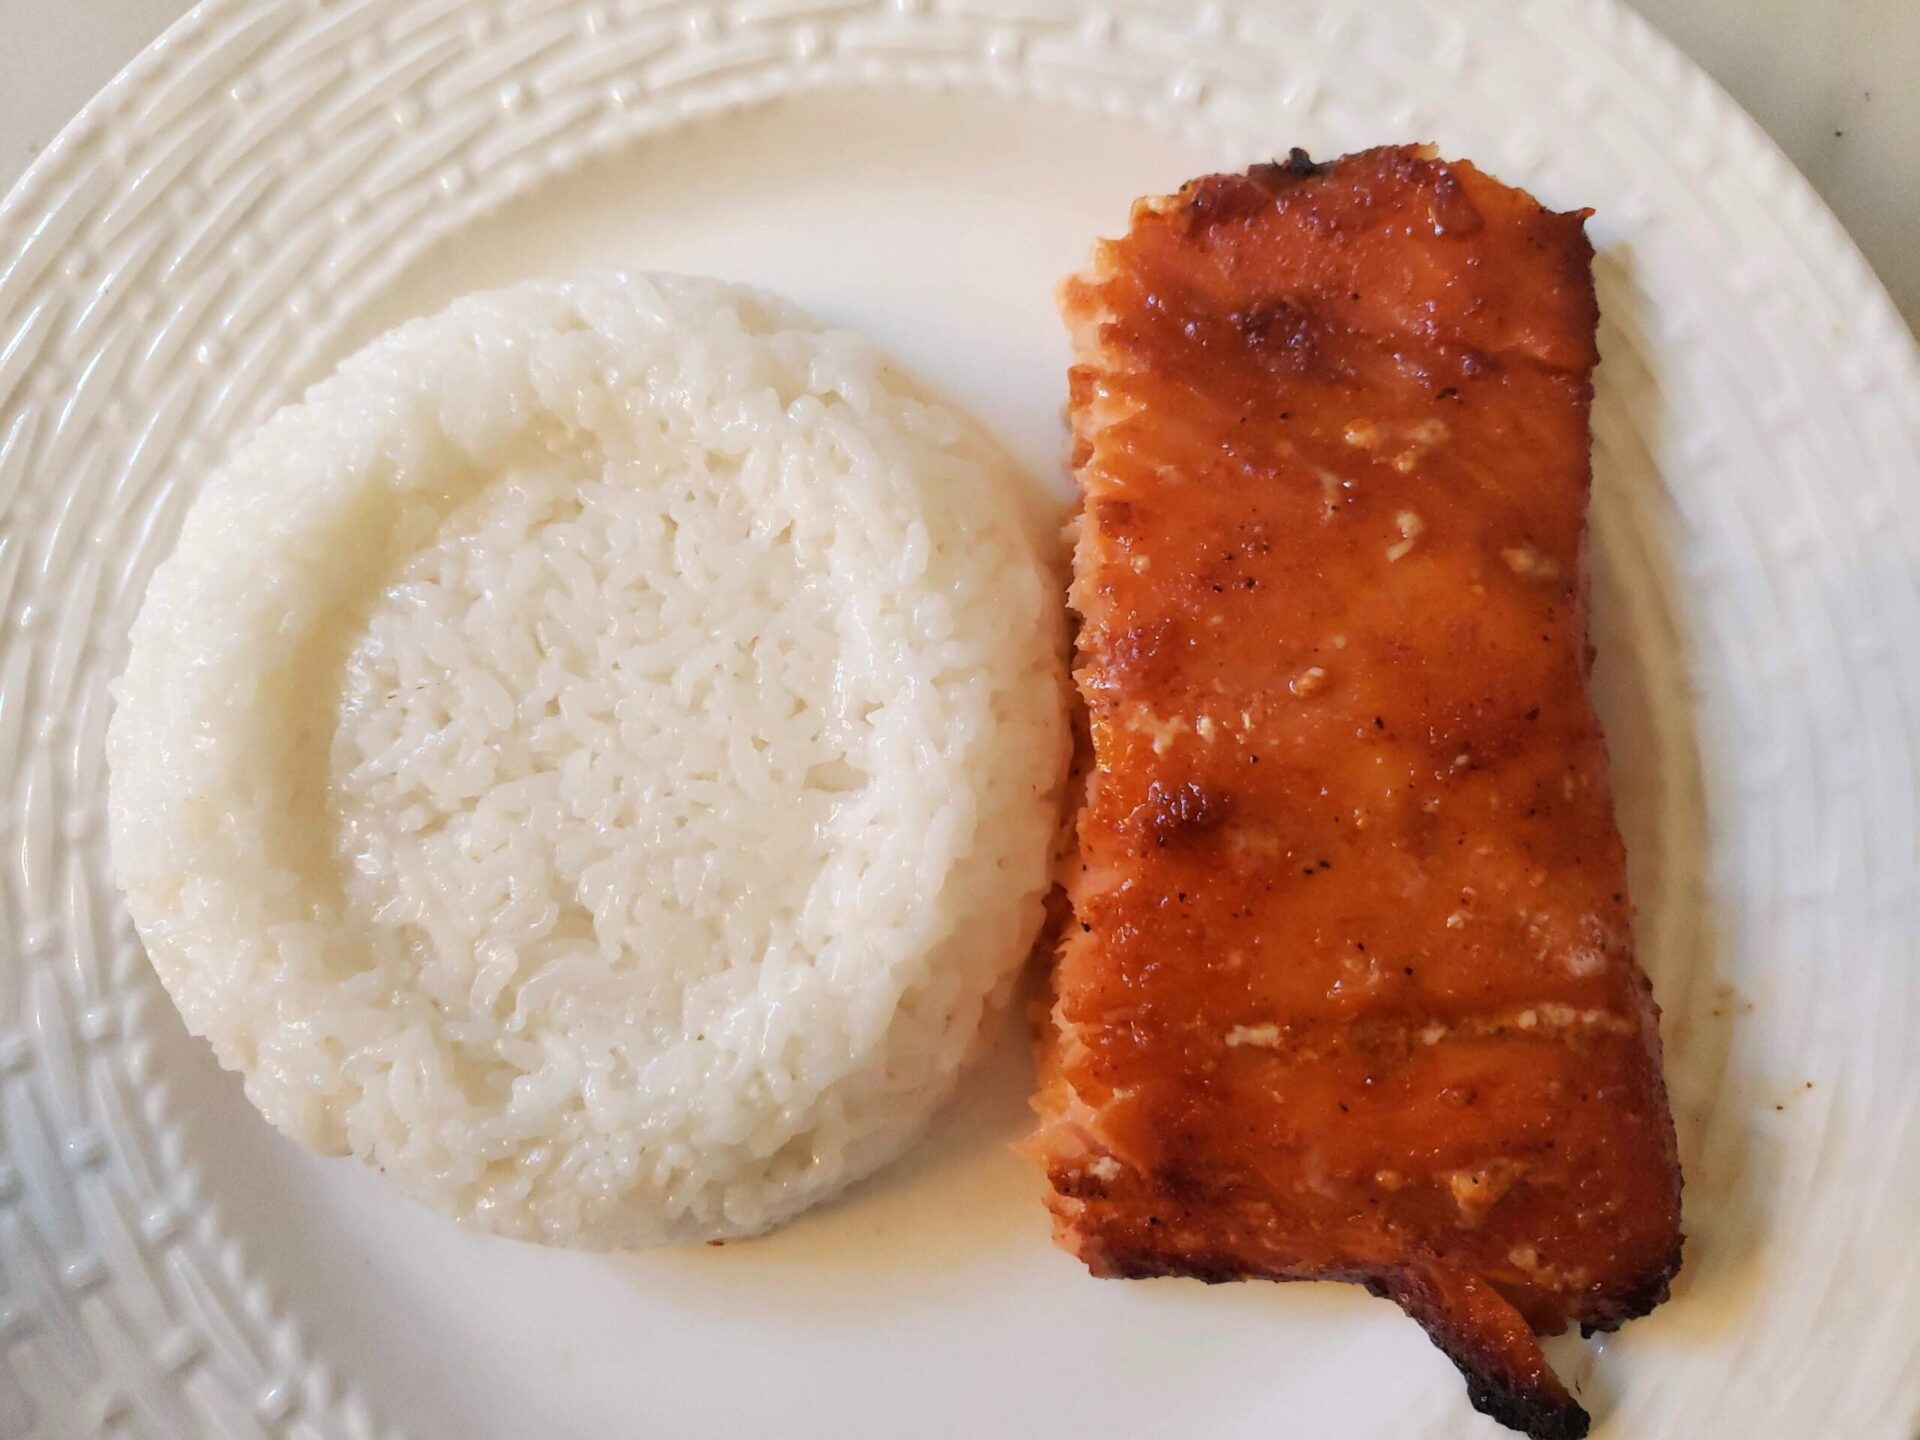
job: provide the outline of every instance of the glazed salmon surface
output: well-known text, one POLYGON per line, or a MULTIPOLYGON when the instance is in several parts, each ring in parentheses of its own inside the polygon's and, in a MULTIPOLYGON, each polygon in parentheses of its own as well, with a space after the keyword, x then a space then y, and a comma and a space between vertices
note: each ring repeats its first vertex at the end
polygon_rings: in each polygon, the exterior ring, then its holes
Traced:
POLYGON ((1649 983, 1636 963, 1604 742, 1589 696, 1583 560, 1596 306, 1582 214, 1556 214, 1471 167, 1401 147, 1207 177, 1135 207, 1130 228, 1062 291, 1078 354, 1070 383, 1081 506, 1072 601, 1081 619, 1076 674, 1092 739, 1037 1103, 1058 1239, 1101 1275, 1352 1279, 1399 1301, 1460 1366, 1481 1409, 1537 1436, 1584 1435, 1588 1419, 1543 1360, 1534 1332, 1611 1327, 1658 1304, 1678 1263, 1680 1182, 1649 983))

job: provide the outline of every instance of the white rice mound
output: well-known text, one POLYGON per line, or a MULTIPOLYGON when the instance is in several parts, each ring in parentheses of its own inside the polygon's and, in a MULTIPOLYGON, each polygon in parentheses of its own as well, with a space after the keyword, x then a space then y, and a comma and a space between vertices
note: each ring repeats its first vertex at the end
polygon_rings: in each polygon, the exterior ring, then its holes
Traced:
POLYGON ((155 968, 184 1016, 274 1125, 310 1147, 362 1156, 443 1213, 508 1236, 598 1248, 755 1234, 823 1199, 895 1156, 921 1129, 999 1013, 1039 926, 1066 754, 1063 605, 1017 479, 984 436, 915 389, 873 346, 760 293, 709 280, 639 274, 534 283, 469 298, 379 339, 259 431, 198 497, 140 612, 109 735, 113 864, 155 968))

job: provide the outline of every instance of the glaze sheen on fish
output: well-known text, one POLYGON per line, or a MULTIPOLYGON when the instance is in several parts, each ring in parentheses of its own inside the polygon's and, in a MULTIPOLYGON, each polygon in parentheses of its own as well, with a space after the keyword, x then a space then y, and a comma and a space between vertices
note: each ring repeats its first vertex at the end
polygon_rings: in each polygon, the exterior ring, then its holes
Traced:
POLYGON ((1098 1275, 1352 1280, 1397 1301, 1463 1370, 1475 1406, 1537 1438, 1584 1435, 1588 1418, 1544 1360, 1535 1334, 1612 1328, 1661 1302, 1680 1260, 1680 1180, 1650 984, 1636 963, 1603 737, 1589 697, 1583 546, 1590 478, 1588 423, 1597 313, 1583 214, 1558 214, 1465 164, 1390 147, 1315 166, 1302 155, 1137 203, 1128 235, 1104 244, 1061 298, 1077 346, 1070 399, 1081 508, 1072 599, 1081 620, 1076 669, 1091 740, 1037 1102, 1057 1237, 1098 1275))

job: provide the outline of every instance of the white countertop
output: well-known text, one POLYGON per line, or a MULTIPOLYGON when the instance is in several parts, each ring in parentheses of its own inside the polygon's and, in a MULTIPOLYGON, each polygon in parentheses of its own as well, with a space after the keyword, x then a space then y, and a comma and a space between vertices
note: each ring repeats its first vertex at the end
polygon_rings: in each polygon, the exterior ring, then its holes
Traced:
MULTIPOLYGON (((1920 68, 1920 0, 1630 0, 1725 86, 1763 125, 1820 190, 1881 275, 1911 325, 1920 328, 1920 68)), ((189 6, 179 0, 0 0, 0 190, 9 185, 74 112, 146 43, 189 6)))

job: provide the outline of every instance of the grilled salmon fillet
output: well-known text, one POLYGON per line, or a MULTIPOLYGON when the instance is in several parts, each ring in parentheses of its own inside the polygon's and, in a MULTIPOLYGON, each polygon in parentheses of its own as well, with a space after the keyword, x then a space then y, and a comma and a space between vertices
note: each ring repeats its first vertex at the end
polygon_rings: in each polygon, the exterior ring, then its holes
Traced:
POLYGON ((1070 408, 1081 503, 1071 603, 1081 618, 1075 672, 1091 740, 1036 1100, 1057 1239, 1099 1275, 1350 1280, 1397 1301, 1463 1370, 1475 1406, 1534 1437, 1583 1436, 1588 1418, 1545 1362, 1535 1334, 1612 1328, 1661 1302, 1680 1259, 1680 1180, 1649 982, 1636 963, 1603 737, 1589 697, 1583 549, 1590 476, 1588 422, 1597 314, 1583 214, 1556 214, 1472 167, 1390 147, 1315 166, 1302 154, 1136 204, 1130 228, 1062 291, 1075 344, 1070 408))

